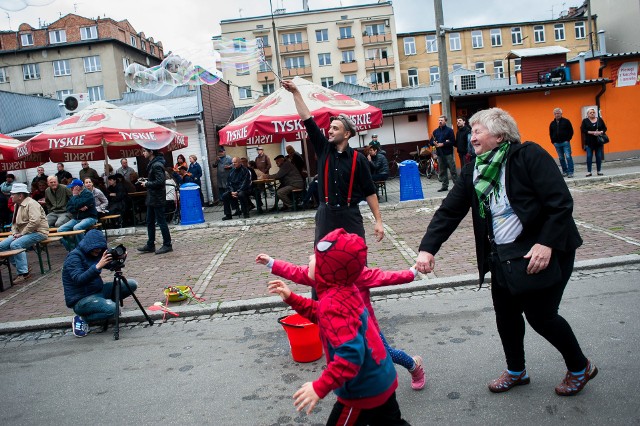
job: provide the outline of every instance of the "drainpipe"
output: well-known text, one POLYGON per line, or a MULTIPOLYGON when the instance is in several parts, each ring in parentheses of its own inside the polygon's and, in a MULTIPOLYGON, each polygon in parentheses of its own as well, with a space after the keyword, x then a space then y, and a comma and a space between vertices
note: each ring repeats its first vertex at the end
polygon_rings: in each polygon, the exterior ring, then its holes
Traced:
POLYGON ((597 32, 598 38, 598 43, 599 51, 600 55, 604 55, 607 54, 606 43, 605 31, 601 30, 597 32))

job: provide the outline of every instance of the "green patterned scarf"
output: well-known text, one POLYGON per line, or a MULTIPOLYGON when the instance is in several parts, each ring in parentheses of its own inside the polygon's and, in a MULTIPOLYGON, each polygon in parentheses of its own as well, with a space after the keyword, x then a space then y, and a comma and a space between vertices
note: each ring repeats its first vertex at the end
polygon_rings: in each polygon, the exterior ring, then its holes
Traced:
POLYGON ((485 204, 492 193, 495 195, 499 192, 500 186, 500 173, 503 165, 506 159, 506 154, 510 148, 510 143, 504 143, 492 150, 476 156, 475 167, 479 173, 474 181, 474 186, 479 202, 479 212, 481 217, 485 219, 485 204))

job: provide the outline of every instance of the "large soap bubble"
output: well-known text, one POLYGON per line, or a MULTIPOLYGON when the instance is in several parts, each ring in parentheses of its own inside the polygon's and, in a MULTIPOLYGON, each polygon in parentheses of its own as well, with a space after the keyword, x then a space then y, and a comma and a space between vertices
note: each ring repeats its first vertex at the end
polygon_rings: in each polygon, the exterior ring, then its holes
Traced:
POLYGON ((125 81, 128 87, 136 91, 151 93, 155 94, 159 96, 164 96, 172 92, 175 88, 185 84, 196 85, 200 85, 204 84, 211 85, 216 83, 222 79, 222 74, 219 70, 210 71, 198 65, 194 65, 189 61, 177 55, 170 55, 164 59, 160 65, 148 68, 136 63, 129 65, 125 70, 125 81))
POLYGON ((159 132, 153 136, 156 138, 152 140, 137 140, 138 144, 147 149, 159 149, 164 147, 171 143, 176 134, 177 127, 175 119, 168 109, 157 103, 150 104, 148 103, 138 107, 133 113, 129 125, 131 131, 137 131, 138 129, 145 128, 149 120, 161 125, 169 130, 169 132, 159 132))
POLYGON ((44 6, 52 3, 56 0, 0 0, 0 8, 9 11, 19 11, 24 9, 30 6, 44 6))
POLYGON ((262 44, 262 39, 253 39, 251 40, 218 38, 214 42, 214 49, 220 56, 220 65, 223 70, 234 72, 241 75, 257 68, 264 70, 271 70, 265 63, 267 61, 264 56, 264 52, 262 44))

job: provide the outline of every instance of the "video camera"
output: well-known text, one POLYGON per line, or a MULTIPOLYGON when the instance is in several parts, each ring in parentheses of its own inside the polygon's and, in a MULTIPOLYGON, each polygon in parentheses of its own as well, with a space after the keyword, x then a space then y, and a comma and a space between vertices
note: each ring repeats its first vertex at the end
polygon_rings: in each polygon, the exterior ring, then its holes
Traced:
POLYGON ((125 263, 127 255, 126 247, 122 244, 115 247, 107 248, 106 253, 112 255, 112 260, 103 268, 113 271, 117 271, 121 270, 125 263))

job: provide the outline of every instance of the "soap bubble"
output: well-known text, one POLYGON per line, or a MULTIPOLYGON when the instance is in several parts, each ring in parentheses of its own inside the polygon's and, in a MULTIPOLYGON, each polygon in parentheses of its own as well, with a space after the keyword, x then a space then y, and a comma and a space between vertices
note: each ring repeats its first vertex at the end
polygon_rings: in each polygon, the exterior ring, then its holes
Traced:
POLYGON ((19 11, 24 9, 30 6, 44 6, 52 3, 56 0, 0 0, 0 9, 11 11, 19 11))
POLYGON ((189 61, 177 55, 170 55, 163 60, 161 64, 148 68, 136 63, 129 65, 125 71, 125 81, 128 87, 134 90, 164 96, 172 92, 175 88, 186 84, 195 85, 211 85, 217 83, 222 77, 221 71, 215 70, 212 72, 199 65, 194 65, 189 61))
POLYGON ((220 56, 220 65, 223 70, 231 72, 235 72, 240 75, 251 70, 260 68, 266 72, 270 69, 263 63, 270 60, 265 59, 262 44, 262 39, 251 39, 253 40, 219 38, 214 41, 214 49, 220 56))
MULTIPOLYGON (((154 132, 154 139, 144 140, 137 140, 138 144, 147 149, 160 149, 171 143, 175 135, 177 126, 175 119, 168 109, 157 103, 148 103, 139 107, 134 111, 131 119, 129 125, 131 131, 137 131, 148 128, 148 121, 152 121, 168 129, 170 132, 154 132)), ((171 90, 175 89, 172 86, 171 90)))

